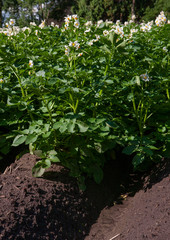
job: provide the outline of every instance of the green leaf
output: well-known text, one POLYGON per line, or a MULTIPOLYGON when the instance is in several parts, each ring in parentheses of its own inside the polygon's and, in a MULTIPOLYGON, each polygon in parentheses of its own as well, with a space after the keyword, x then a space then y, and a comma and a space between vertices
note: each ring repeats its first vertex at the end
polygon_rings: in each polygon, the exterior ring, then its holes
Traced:
POLYGON ((145 158, 144 155, 143 155, 139 153, 135 155, 132 161, 134 168, 136 169, 138 166, 139 164, 140 166, 141 162, 142 164, 145 158))
POLYGON ((140 85, 140 77, 138 76, 136 76, 136 81, 137 85, 141 86, 140 85))
POLYGON ((148 148, 152 150, 160 150, 158 148, 152 145, 147 145, 148 148))
POLYGON ((111 128, 117 128, 118 127, 116 123, 112 121, 108 121, 107 123, 106 121, 106 125, 107 125, 111 128))
POLYGON ((129 155, 131 155, 134 151, 135 153, 136 147, 135 145, 131 145, 126 147, 125 147, 122 152, 123 153, 129 155))
POLYGON ((60 162, 60 159, 56 156, 50 156, 50 161, 53 162, 60 162))
POLYGON ((43 154, 42 150, 36 150, 32 151, 34 155, 38 156, 38 157, 42 158, 43 154))
POLYGON ((54 150, 50 150, 48 153, 48 155, 57 155, 57 152, 54 150))
POLYGON ((109 132, 110 130, 110 129, 109 125, 103 125, 105 126, 101 126, 100 129, 101 131, 105 132, 109 132))
POLYGON ((95 123, 96 119, 97 118, 90 118, 87 120, 91 123, 95 123))
POLYGON ((46 132, 48 133, 42 134, 43 139, 44 138, 48 138, 51 134, 51 132, 46 132))
POLYGON ((114 44, 116 43, 116 38, 117 40, 118 36, 115 32, 111 32, 109 36, 109 39, 113 45, 114 44))
POLYGON ((14 140, 12 144, 12 146, 18 146, 24 143, 27 137, 26 135, 17 135, 14 140))
POLYGON ((151 150, 147 147, 143 147, 143 153, 144 151, 147 155, 152 156, 153 155, 153 151, 151 150))
POLYGON ((67 128, 68 123, 64 123, 60 126, 59 130, 62 134, 64 132, 68 129, 67 128))
POLYGON ((68 132, 72 133, 76 132, 74 131, 76 120, 77 119, 74 119, 70 121, 67 127, 68 128, 68 132))
POLYGON ((36 73, 37 78, 38 77, 45 77, 45 71, 43 70, 39 71, 36 73))
POLYGON ((56 130, 60 128, 60 126, 64 123, 61 123, 60 121, 55 123, 54 122, 53 129, 57 129, 56 130))
POLYGON ((111 52, 107 46, 108 45, 105 45, 101 47, 101 50, 105 52, 106 53, 111 54, 111 52))
POLYGON ((105 121, 107 119, 103 118, 99 118, 97 119, 96 120, 96 124, 99 124, 105 121))
POLYGON ((132 101, 132 100, 134 96, 134 94, 133 93, 129 93, 127 97, 128 100, 131 101, 132 101))
POLYGON ((44 164, 45 162, 46 166, 45 168, 49 168, 51 165, 51 159, 47 159, 49 158, 45 159, 44 164))
POLYGON ((25 144, 28 144, 33 143, 37 140, 38 136, 34 134, 29 134, 26 139, 25 144))
POLYGON ((44 174, 45 170, 46 169, 42 167, 42 165, 41 161, 37 162, 36 164, 32 169, 32 173, 33 177, 40 177, 44 174))
POLYGON ((109 84, 113 84, 113 80, 108 80, 110 79, 104 81, 109 84))
POLYGON ((88 125, 80 121, 78 121, 76 122, 79 128, 80 132, 82 132, 82 133, 87 131, 89 127, 88 125))

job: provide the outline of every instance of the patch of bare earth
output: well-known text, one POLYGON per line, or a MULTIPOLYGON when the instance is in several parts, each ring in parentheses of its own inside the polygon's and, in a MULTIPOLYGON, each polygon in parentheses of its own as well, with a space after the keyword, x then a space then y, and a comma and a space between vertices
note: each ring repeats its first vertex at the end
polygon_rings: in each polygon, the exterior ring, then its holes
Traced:
POLYGON ((35 156, 26 153, 22 158, 11 164, 0 176, 0 239, 3 240, 30 240, 107 240, 140 240, 144 239, 151 240, 170 240, 170 192, 169 194, 170 180, 169 176, 170 170, 170 161, 162 161, 145 179, 138 175, 132 173, 130 165, 127 160, 127 165, 124 166, 125 162, 120 159, 108 161, 104 169, 105 177, 101 184, 97 185, 91 180, 87 180, 87 190, 84 192, 80 191, 74 178, 70 177, 68 170, 59 165, 53 165, 45 174, 43 178, 34 178, 31 174, 31 170, 37 160, 35 156))

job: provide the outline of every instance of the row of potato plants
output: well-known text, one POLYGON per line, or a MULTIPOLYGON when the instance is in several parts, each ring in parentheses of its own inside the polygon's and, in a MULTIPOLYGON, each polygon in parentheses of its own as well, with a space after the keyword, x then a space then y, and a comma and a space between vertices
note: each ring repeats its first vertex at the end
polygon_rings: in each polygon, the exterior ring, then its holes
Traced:
POLYGON ((40 156, 41 160, 37 162, 33 169, 33 176, 41 176, 48 167, 54 162, 59 162, 70 169, 71 176, 76 177, 81 188, 85 187, 84 182, 86 176, 93 177, 98 184, 103 178, 103 168, 105 160, 105 152, 121 147, 124 154, 132 155, 132 162, 135 169, 143 170, 153 162, 169 156, 170 140, 170 114, 169 77, 168 73, 169 61, 169 37, 170 27, 162 11, 155 22, 136 24, 133 20, 122 25, 119 20, 115 23, 108 21, 94 23, 79 19, 77 15, 65 17, 65 24, 60 28, 52 23, 51 26, 46 26, 44 21, 39 27, 32 23, 29 27, 21 28, 14 26, 14 19, 4 28, 0 29, 0 147, 1 161, 3 161, 3 156, 10 151, 11 146, 28 145, 30 152, 40 156))

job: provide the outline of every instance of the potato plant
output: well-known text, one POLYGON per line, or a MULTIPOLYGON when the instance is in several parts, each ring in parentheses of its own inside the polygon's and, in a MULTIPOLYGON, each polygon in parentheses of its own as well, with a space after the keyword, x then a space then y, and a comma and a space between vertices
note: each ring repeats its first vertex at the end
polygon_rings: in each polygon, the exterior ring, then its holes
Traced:
POLYGON ((131 155, 134 169, 143 170, 153 162, 169 156, 170 138, 170 111, 169 76, 168 72, 169 64, 169 39, 170 25, 162 11, 154 22, 138 24, 132 21, 121 24, 119 20, 115 23, 108 21, 88 22, 75 15, 65 17, 65 24, 60 28, 52 24, 46 27, 43 21, 38 27, 32 22, 29 28, 20 28, 11 24, 0 30, 0 141, 0 155, 7 154, 11 146, 27 145, 31 153, 40 156, 41 160, 37 162, 33 169, 33 176, 41 176, 48 167, 54 162, 59 162, 70 169, 71 175, 77 178, 81 188, 85 188, 84 181, 86 176, 93 177, 98 184, 104 176, 102 170, 105 160, 104 153, 119 146, 123 149, 123 153, 131 155))

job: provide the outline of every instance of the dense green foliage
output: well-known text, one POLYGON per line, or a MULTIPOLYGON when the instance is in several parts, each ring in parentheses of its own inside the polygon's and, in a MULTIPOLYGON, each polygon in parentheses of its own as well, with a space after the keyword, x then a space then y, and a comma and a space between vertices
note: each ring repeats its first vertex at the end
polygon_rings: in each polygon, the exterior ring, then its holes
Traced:
POLYGON ((81 1, 76 1, 76 3, 73 8, 73 12, 75 12, 79 15, 89 20, 96 21, 101 19, 105 20, 108 19, 114 21, 118 20, 119 18, 122 22, 123 21, 127 20, 127 18, 131 13, 131 0, 126 1, 122 1, 100 0, 94 0, 90 1, 86 0, 79 0, 81 1))
POLYGON ((86 0, 77 0, 75 4, 74 3, 73 11, 77 13, 78 15, 83 17, 89 20, 96 21, 101 19, 105 20, 108 19, 114 21, 115 21, 120 18, 121 22, 127 21, 130 17, 131 19, 132 11, 132 7, 134 7, 133 11, 136 16, 136 20, 139 21, 142 19, 146 20, 146 21, 154 19, 159 13, 162 9, 168 16, 170 12, 170 4, 169 0, 150 0, 152 1, 144 0, 136 0, 134 6, 132 6, 133 1, 131 0, 124 1, 114 0, 90 0, 92 1, 86 0))
POLYGON ((156 2, 155 0, 151 6, 147 6, 147 7, 144 12, 143 14, 144 15, 143 18, 145 21, 150 21, 156 16, 159 14, 160 10, 162 10, 167 13, 166 14, 169 19, 170 15, 170 1, 168 0, 156 0, 156 2))
POLYGON ((10 27, 1 31, 0 36, 0 142, 0 151, 2 155, 7 153, 11 146, 18 146, 22 144, 29 146, 30 152, 38 155, 42 158, 33 169, 34 176, 39 176, 54 162, 60 162, 71 170, 71 174, 77 178, 81 187, 84 187, 84 176, 94 177, 96 182, 101 182, 103 174, 102 170, 105 160, 104 153, 110 149, 123 148, 123 153, 131 155, 134 168, 142 170, 153 162, 169 155, 168 149, 170 138, 170 122, 169 117, 170 113, 169 78, 168 72, 169 62, 169 36, 170 24, 165 24, 166 18, 162 12, 157 21, 157 26, 151 23, 138 25, 133 22, 124 25, 101 21, 94 25, 90 22, 79 21, 77 16, 68 16, 65 20, 65 25, 61 28, 51 26, 46 28, 43 22, 40 27, 32 25, 28 28, 20 29, 11 25, 10 27))

